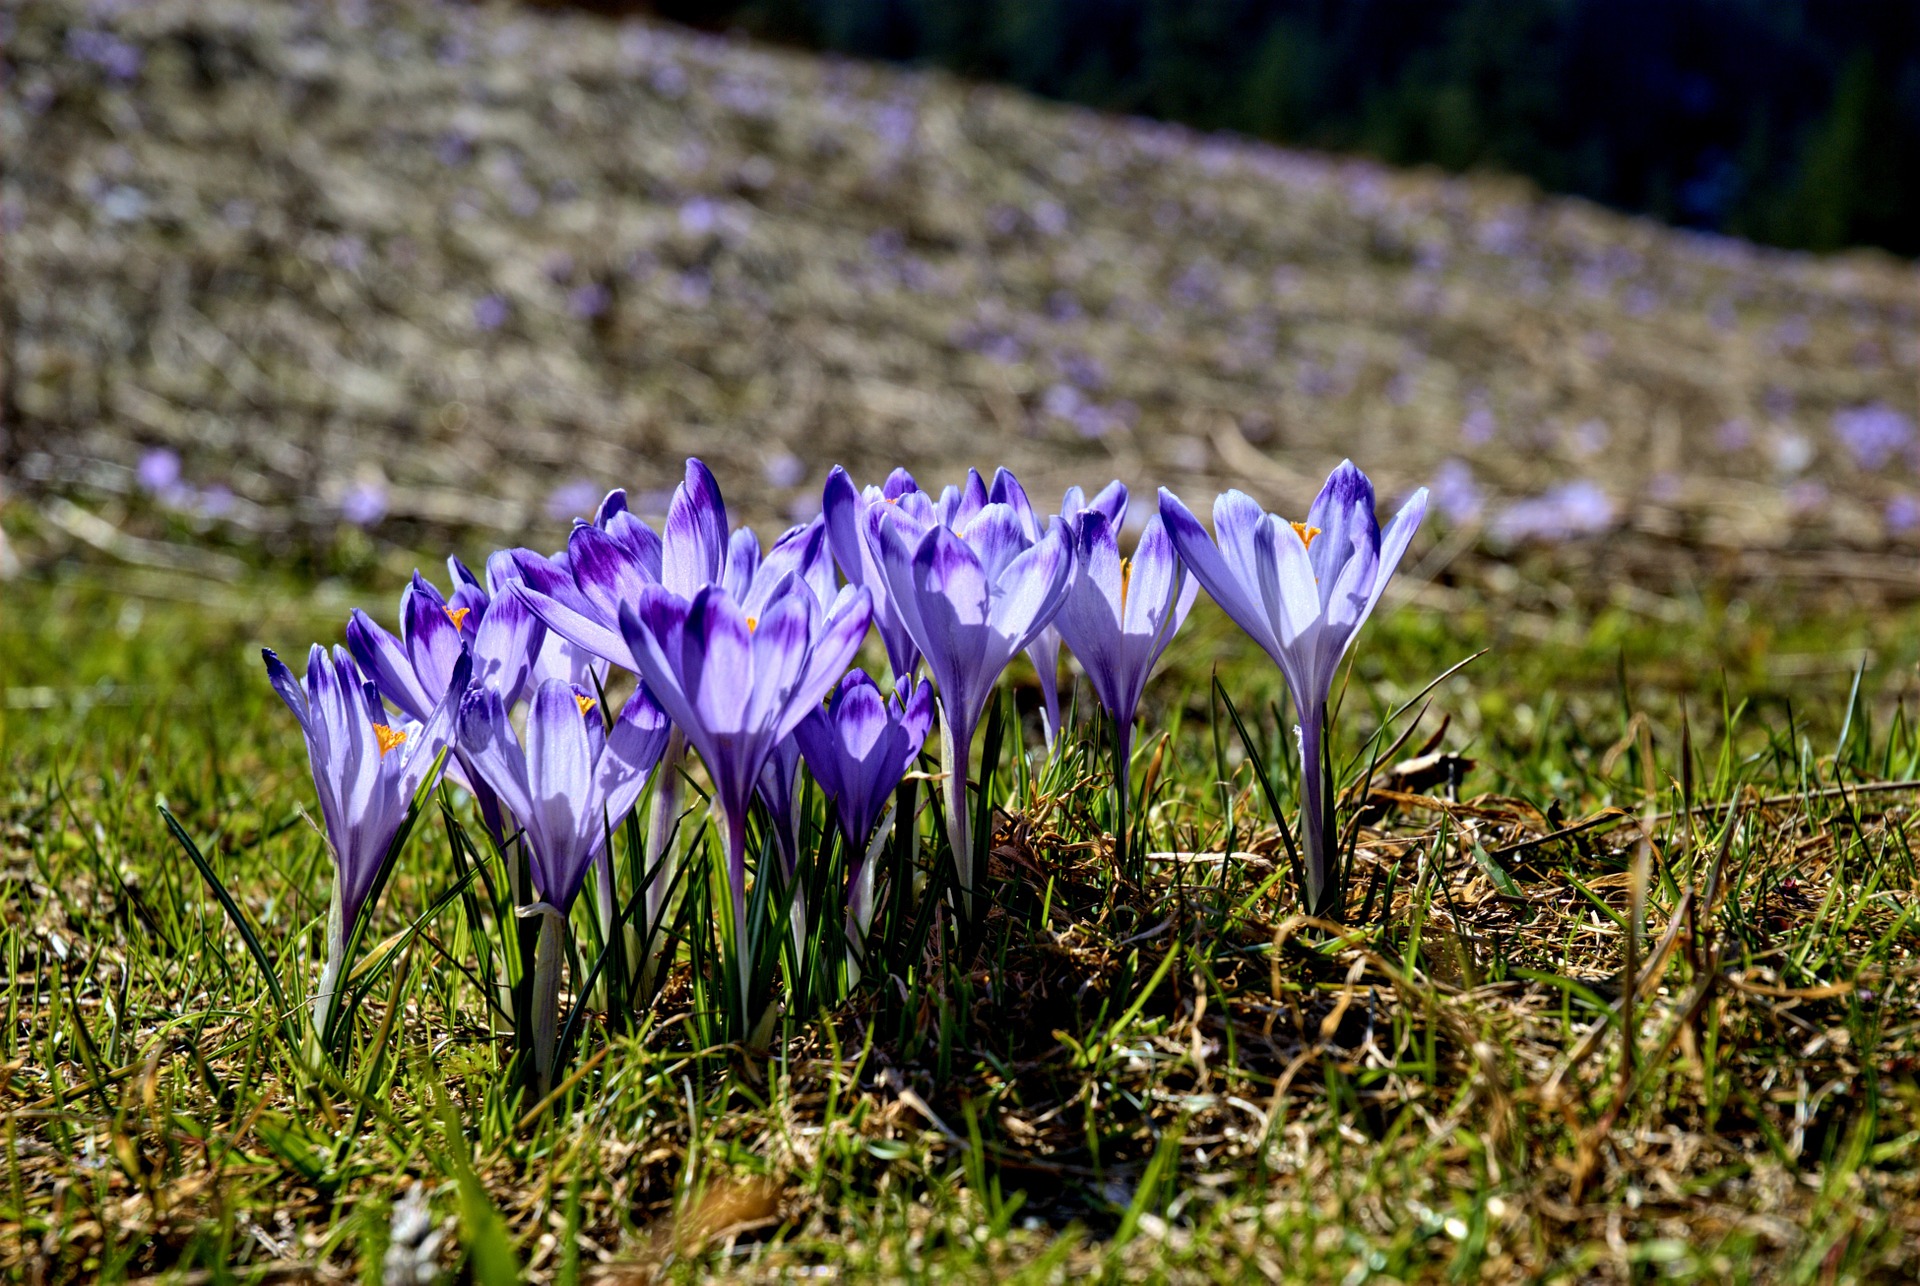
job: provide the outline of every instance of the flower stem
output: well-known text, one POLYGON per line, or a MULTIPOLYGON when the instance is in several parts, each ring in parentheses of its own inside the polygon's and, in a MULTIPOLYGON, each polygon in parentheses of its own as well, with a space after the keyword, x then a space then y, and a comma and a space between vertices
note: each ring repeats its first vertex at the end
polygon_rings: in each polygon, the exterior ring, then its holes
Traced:
POLYGON ((736 810, 725 810, 723 818, 727 845, 727 873, 732 905, 732 921, 739 994, 739 1031, 744 1035, 753 1021, 751 1006, 753 952, 747 917, 745 873, 747 850, 746 811, 744 807, 736 810))
POLYGON ((971 818, 967 798, 968 759, 970 755, 971 728, 957 729, 943 710, 941 720, 941 755, 946 799, 947 827, 961 899, 961 910, 967 920, 971 920, 974 907, 974 880, 971 818))
POLYGON ((645 853, 645 924, 641 926, 645 941, 640 968, 640 998, 649 996, 660 969, 659 958, 665 939, 660 930, 675 870, 675 856, 672 850, 675 819, 679 804, 680 766, 685 754, 684 733, 676 726, 671 729, 663 755, 656 768, 656 784, 649 814, 645 853))
POLYGON ((532 1041, 537 1093, 543 1098, 552 1088, 555 1061, 557 1056, 559 991, 564 955, 562 934, 565 928, 565 916, 547 903, 537 903, 521 909, 521 916, 538 916, 540 924, 535 956, 532 998, 532 1041))
POLYGON ((1132 877, 1129 835, 1131 794, 1130 781, 1130 751, 1132 736, 1131 720, 1123 721, 1116 717, 1112 721, 1113 780, 1116 818, 1115 846, 1116 866, 1122 873, 1132 877))
POLYGON ((1333 800, 1326 749, 1325 706, 1303 710, 1299 734, 1301 753, 1301 820, 1305 865, 1305 904, 1309 915, 1338 917, 1334 845, 1333 800))

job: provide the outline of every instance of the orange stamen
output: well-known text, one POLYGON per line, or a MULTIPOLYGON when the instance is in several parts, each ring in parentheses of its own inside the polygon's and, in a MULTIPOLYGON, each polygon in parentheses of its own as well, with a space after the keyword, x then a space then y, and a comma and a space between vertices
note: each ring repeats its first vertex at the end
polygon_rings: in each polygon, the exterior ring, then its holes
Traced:
POLYGON ((595 699, 576 693, 576 703, 582 716, 588 715, 595 707, 597 703, 595 699))
POLYGON ((746 616, 746 624, 750 633, 754 632, 757 628, 758 618, 753 616, 746 616))
POLYGON ((1124 612, 1128 594, 1132 567, 1130 558, 1123 558, 1120 562, 1120 591, 1121 607, 1124 612))
POLYGON ((405 730, 397 729, 385 724, 375 723, 374 728, 380 755, 383 759, 386 754, 406 741, 408 735, 405 730))
POLYGON ((447 606, 444 610, 456 630, 461 629, 465 619, 472 609, 464 607, 456 608, 447 606))
POLYGON ((1289 524, 1302 540, 1304 545, 1310 549, 1313 540, 1321 533, 1321 529, 1313 527, 1303 522, 1294 521, 1289 524))

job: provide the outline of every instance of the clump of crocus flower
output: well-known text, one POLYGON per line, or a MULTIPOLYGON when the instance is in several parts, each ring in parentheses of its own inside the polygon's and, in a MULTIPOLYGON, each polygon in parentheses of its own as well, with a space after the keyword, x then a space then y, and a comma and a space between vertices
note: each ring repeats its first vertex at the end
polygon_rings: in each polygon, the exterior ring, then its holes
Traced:
MULTIPOLYGON (((751 529, 730 529, 717 479, 692 459, 657 532, 613 490, 550 557, 522 549, 493 554, 482 578, 454 559, 450 595, 416 574, 401 600, 397 635, 356 611, 346 630, 351 651, 313 649, 304 687, 268 652, 271 680, 302 723, 336 873, 327 962, 313 1005, 317 1027, 327 1032, 352 945, 399 850, 410 808, 450 752, 450 778, 472 792, 500 851, 524 854, 527 885, 510 889, 517 913, 541 921, 533 951, 529 1049, 538 1088, 555 1083, 560 975, 573 909, 590 871, 599 870, 603 944, 613 942, 612 836, 638 814, 649 783, 657 781, 643 857, 649 953, 661 944, 683 746, 698 753, 724 849, 724 891, 708 908, 729 977, 722 992, 735 1036, 763 1030, 770 999, 748 889, 774 876, 791 888, 796 949, 810 932, 801 871, 809 850, 830 861, 833 840, 804 845, 814 784, 844 852, 847 974, 857 986, 876 907, 876 866, 889 835, 904 829, 909 864, 920 820, 903 785, 937 719, 955 904, 975 924, 985 896, 967 792, 972 739, 1009 661, 1025 650, 1038 669, 1048 752, 1064 734, 1057 682, 1061 643, 1072 651, 1112 729, 1117 859, 1129 869, 1132 734, 1148 678, 1204 588, 1279 664, 1300 717, 1305 904, 1322 915, 1339 913, 1327 709, 1336 671, 1399 562, 1425 511, 1423 490, 1381 531, 1370 482, 1351 462, 1334 471, 1303 522, 1288 523, 1235 490, 1217 498, 1212 537, 1169 491, 1130 554, 1121 545, 1128 493, 1117 481, 1092 498, 1070 487, 1056 515, 1042 517, 1013 473, 969 474, 934 498, 903 470, 861 491, 839 467, 828 474, 820 518, 785 531, 766 551, 751 529), (892 670, 889 692, 853 663, 872 627, 892 670), (756 808, 779 870, 756 869, 747 834, 756 808), (608 719, 608 691, 631 692, 608 719)), ((917 879, 903 869, 888 896, 917 896, 917 879)))

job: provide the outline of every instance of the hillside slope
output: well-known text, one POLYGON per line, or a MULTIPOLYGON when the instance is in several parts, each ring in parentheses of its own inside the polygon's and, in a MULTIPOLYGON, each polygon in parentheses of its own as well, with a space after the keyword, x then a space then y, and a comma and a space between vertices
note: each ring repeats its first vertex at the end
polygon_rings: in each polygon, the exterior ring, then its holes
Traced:
POLYGON ((345 518, 400 535, 557 533, 604 485, 629 484, 654 506, 688 452, 717 466, 739 511, 766 523, 808 513, 834 460, 867 477, 904 462, 934 481, 1004 462, 1044 496, 1073 481, 1166 484, 1197 501, 1229 483, 1295 508, 1342 454, 1361 460, 1394 492, 1427 482, 1454 523, 1488 522, 1496 543, 1621 527, 1719 549, 1907 541, 1920 526, 1913 417, 1920 322, 1912 267, 1871 255, 1823 262, 1675 232, 1493 181, 1411 174, 1041 104, 1013 92, 759 48, 643 22, 426 4, 275 5, 189 0, 134 6, 27 0, 6 15, 3 198, 8 473, 30 489, 138 495, 281 544, 325 537, 345 518))

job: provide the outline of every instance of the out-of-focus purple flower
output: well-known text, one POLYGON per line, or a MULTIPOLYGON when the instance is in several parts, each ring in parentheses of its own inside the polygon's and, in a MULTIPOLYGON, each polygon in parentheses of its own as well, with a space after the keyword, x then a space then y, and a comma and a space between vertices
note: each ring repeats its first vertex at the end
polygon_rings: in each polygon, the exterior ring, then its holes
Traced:
POLYGON ((226 517, 232 513, 235 505, 235 496, 231 489, 223 484, 215 484, 199 493, 196 499, 196 511, 206 518, 216 520, 226 517))
POLYGON ((341 516, 351 524, 364 527, 375 525, 386 515, 388 508, 388 494, 384 483, 376 480, 359 480, 350 485, 342 496, 340 503, 341 516))
POLYGON ((713 287, 711 275, 705 267, 696 267, 679 274, 676 284, 676 292, 679 302, 689 307, 704 307, 711 301, 713 287))
POLYGON ((1083 401, 1080 391, 1070 384, 1060 383, 1049 387, 1042 399, 1042 407, 1048 415, 1069 420, 1080 408, 1083 401))
POLYGON ((1890 499, 1884 508, 1884 520, 1887 531, 1892 535, 1909 535, 1920 529, 1920 499, 1910 494, 1903 493, 1890 499))
POLYGON ((1064 206, 1053 200, 1043 200, 1035 205, 1030 212, 1030 218, 1035 228, 1046 236, 1055 237, 1065 234, 1069 224, 1068 214, 1064 206))
POLYGON ((570 292, 568 299, 568 309, 576 318, 591 319, 599 317, 606 312, 612 301, 611 293, 604 284, 592 282, 583 285, 570 292))
POLYGON ((697 197, 687 201, 680 206, 678 213, 678 222, 683 233, 695 237, 705 237, 714 231, 719 221, 719 210, 714 201, 704 197, 697 197))
POLYGON ((1582 479, 1558 486, 1538 496, 1513 502, 1492 520, 1491 533, 1497 541, 1513 544, 1529 541, 1562 541, 1606 531, 1615 519, 1615 504, 1595 482, 1582 479))
POLYGON ((67 51, 71 57, 94 64, 115 81, 127 82, 137 78, 143 65, 144 55, 140 48, 112 33, 88 28, 74 28, 67 32, 67 51))
POLYGON ((1772 339, 1775 346, 1782 350, 1796 350, 1804 347, 1809 343, 1811 336, 1811 329, 1806 317, 1799 315, 1793 315, 1782 320, 1773 330, 1772 339))
POLYGON ((1576 455, 1587 458, 1597 455, 1606 449, 1611 434, 1604 420, 1590 419, 1576 426, 1570 435, 1569 445, 1576 455))
POLYGON ((1037 544, 1028 539, 1011 504, 984 502, 984 491, 975 473, 964 488, 948 488, 936 509, 938 520, 923 525, 901 504, 873 506, 868 511, 868 535, 898 618, 927 662, 939 693, 949 836, 966 914, 972 915, 975 893, 970 811, 965 797, 971 739, 1001 671, 1052 619, 1067 591, 1072 568, 1064 530, 1056 524, 1037 544))
POLYGON ((1857 467, 1869 471, 1881 470, 1895 458, 1911 449, 1915 441, 1915 426, 1912 418, 1883 403, 1875 403, 1840 410, 1832 418, 1832 431, 1849 453, 1857 467))
POLYGON ((311 648, 303 687, 271 649, 262 649, 271 684, 301 724, 336 874, 328 927, 328 959, 312 1003, 316 1028, 325 1033, 345 964, 348 941, 397 856, 393 844, 414 798, 451 738, 456 705, 469 680, 468 664, 456 664, 446 689, 436 697, 427 720, 393 727, 373 685, 364 680, 346 648, 335 648, 332 657, 317 643, 311 648))
POLYGON ((1715 431, 1715 444, 1720 451, 1728 453, 1738 452, 1747 448, 1752 442, 1752 428, 1744 419, 1734 418, 1722 423, 1715 431))
POLYGON ((1469 464, 1457 458, 1450 458, 1440 463, 1429 485, 1431 500, 1448 523, 1463 524, 1479 519, 1484 509, 1485 498, 1469 464))
POLYGON ((867 846, 889 798, 920 752, 933 720, 932 685, 923 678, 910 694, 896 693, 889 702, 863 669, 849 670, 825 708, 810 711, 792 735, 814 778, 832 804, 836 821, 848 849, 848 909, 861 935, 870 925, 873 906, 873 866, 867 846))
POLYGON ((641 678, 698 753, 707 769, 724 830, 743 989, 751 973, 745 905, 747 809, 768 759, 844 673, 867 630, 872 612, 866 589, 848 585, 824 611, 812 593, 789 590, 774 597, 754 616, 717 584, 699 590, 689 601, 658 585, 644 585, 633 604, 621 603, 618 626, 641 678))
POLYGON ((1462 440, 1467 446, 1480 446, 1491 442, 1498 432, 1498 423, 1491 408, 1484 403, 1476 400, 1469 408, 1460 428, 1462 440))
POLYGON ((179 455, 170 448, 161 447, 148 450, 141 457, 136 468, 136 480, 143 490, 156 495, 172 491, 179 486, 181 478, 181 461, 179 455))
POLYGON ((473 318, 475 326, 484 331, 492 331, 498 329, 507 319, 509 310, 506 300, 498 294, 488 294, 475 302, 473 309, 473 318))
POLYGON ((1306 899, 1310 914, 1337 913, 1332 790, 1323 756, 1327 701, 1339 665, 1389 582, 1426 511, 1427 490, 1416 490, 1383 532, 1375 516, 1373 487, 1365 474, 1347 460, 1334 470, 1313 503, 1305 523, 1288 523, 1239 491, 1229 491, 1215 500, 1213 538, 1171 491, 1160 489, 1161 512, 1177 553, 1213 598, 1275 661, 1287 683, 1299 715, 1306 899))
POLYGON ((807 470, 804 461, 790 451, 777 451, 767 457, 763 463, 763 475, 769 486, 781 489, 796 487, 805 480, 807 470))
POLYGON ((561 522, 592 510, 600 498, 600 490, 591 480, 584 478, 575 478, 560 484, 550 492, 544 507, 547 518, 552 521, 561 522))

